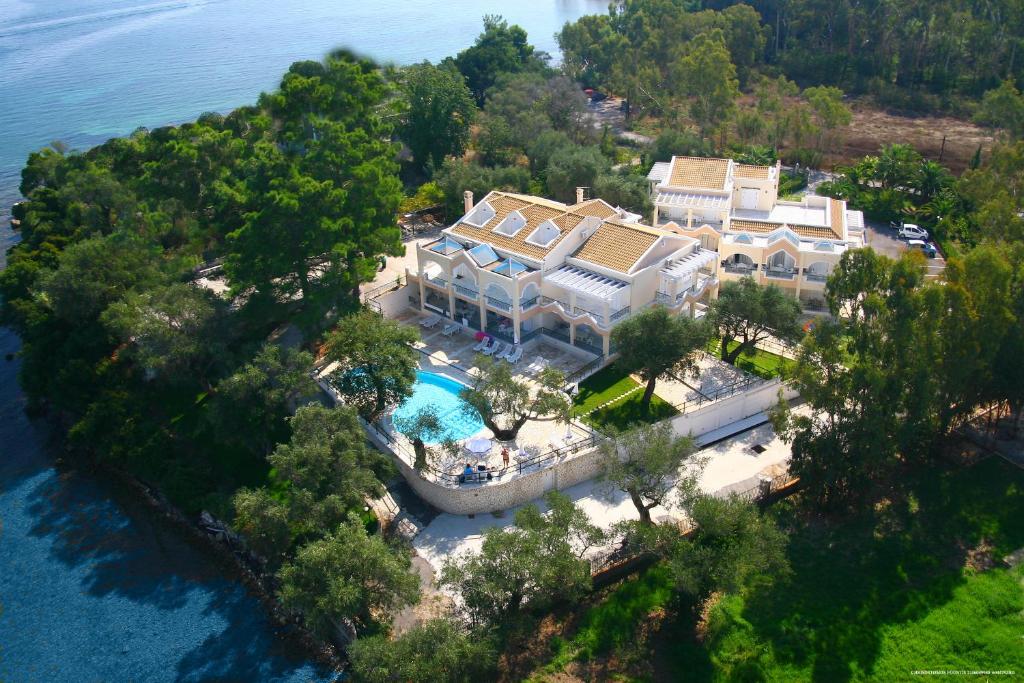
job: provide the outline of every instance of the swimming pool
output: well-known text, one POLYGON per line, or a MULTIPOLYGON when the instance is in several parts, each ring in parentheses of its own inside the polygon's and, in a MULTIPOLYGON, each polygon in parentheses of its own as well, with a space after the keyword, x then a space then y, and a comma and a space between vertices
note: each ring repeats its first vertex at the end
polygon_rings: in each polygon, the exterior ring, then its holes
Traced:
POLYGON ((482 429, 484 425, 478 414, 467 415, 462 408, 463 402, 458 395, 463 385, 453 380, 438 374, 417 370, 417 380, 414 386, 413 394, 394 411, 393 418, 397 424, 400 420, 410 418, 426 406, 432 406, 437 412, 444 428, 442 433, 428 443, 440 443, 447 439, 458 440, 468 438, 482 429))

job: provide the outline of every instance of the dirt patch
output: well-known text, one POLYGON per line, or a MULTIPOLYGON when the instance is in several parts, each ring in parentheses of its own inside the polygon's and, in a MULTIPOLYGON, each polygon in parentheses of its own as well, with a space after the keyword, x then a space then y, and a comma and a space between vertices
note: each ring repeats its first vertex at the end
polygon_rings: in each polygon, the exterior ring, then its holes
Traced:
POLYGON ((990 149, 994 141, 987 131, 968 121, 947 117, 904 117, 871 108, 863 104, 855 103, 852 121, 844 135, 843 146, 839 153, 828 157, 826 165, 847 164, 867 155, 877 154, 881 146, 893 143, 909 143, 927 158, 939 161, 958 174, 968 167, 971 159, 980 145, 985 153, 990 149))
POLYGON ((966 552, 965 563, 965 568, 975 572, 983 572, 993 568, 996 563, 994 555, 994 547, 988 539, 983 539, 974 547, 968 548, 966 552))

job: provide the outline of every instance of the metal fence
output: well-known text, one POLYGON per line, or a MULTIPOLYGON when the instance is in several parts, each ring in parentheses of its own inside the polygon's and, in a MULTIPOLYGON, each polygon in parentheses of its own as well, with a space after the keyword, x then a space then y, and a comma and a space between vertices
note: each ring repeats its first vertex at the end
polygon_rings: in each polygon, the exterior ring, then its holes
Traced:
MULTIPOLYGON (((368 303, 376 299, 385 294, 403 287, 407 283, 404 275, 399 275, 392 281, 366 291, 361 294, 361 298, 364 303, 368 303)), ((376 307, 379 309, 379 305, 376 307)))
MULTIPOLYGON (((461 473, 451 473, 440 470, 428 463, 420 472, 425 478, 432 479, 452 488, 498 480, 514 474, 520 475, 531 470, 542 470, 564 458, 596 446, 604 437, 578 423, 573 423, 578 427, 587 431, 588 435, 565 446, 544 451, 497 469, 478 471, 468 477, 461 473)), ((386 442, 394 453, 413 466, 416 456, 405 444, 377 422, 366 423, 379 438, 386 442)))

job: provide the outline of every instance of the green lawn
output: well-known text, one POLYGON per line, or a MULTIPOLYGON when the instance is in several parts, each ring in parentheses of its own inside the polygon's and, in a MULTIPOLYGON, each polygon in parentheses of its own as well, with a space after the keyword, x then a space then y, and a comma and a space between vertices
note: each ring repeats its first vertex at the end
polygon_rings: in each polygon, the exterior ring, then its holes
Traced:
POLYGON ((793 574, 772 588, 744 597, 730 596, 713 611, 706 645, 676 649, 674 667, 680 671, 704 670, 703 680, 737 680, 893 681, 914 679, 910 672, 917 669, 1024 670, 1024 571, 995 568, 980 573, 969 566, 968 553, 981 545, 990 545, 996 559, 1024 545, 1024 473, 1000 460, 991 459, 971 469, 954 472, 930 470, 914 478, 906 495, 850 521, 824 524, 796 520, 791 502, 772 510, 782 523, 794 526, 788 554, 793 574))
MULTIPOLYGON (((657 566, 615 588, 582 615, 575 633, 552 645, 552 659, 535 673, 538 679, 562 670, 571 662, 611 654, 597 665, 603 675, 649 680, 726 681, 919 681, 913 670, 1024 670, 1024 567, 977 569, 978 550, 997 559, 1024 545, 1024 472, 994 458, 969 469, 950 471, 936 464, 904 477, 901 490, 859 516, 836 519, 810 518, 790 499, 768 509, 789 533, 790 574, 751 594, 726 596, 711 611, 704 642, 695 640, 692 621, 674 612, 667 575, 657 566), (651 614, 665 609, 671 614, 651 636, 629 638, 650 625, 651 614)), ((929 676, 928 680, 952 680, 956 677, 929 676)))
POLYGON ((674 592, 672 578, 665 565, 656 565, 625 581, 613 590, 599 603, 588 608, 581 618, 579 627, 569 639, 554 637, 550 644, 553 655, 551 661, 535 673, 531 680, 543 681, 545 676, 560 673, 571 661, 586 661, 598 656, 629 650, 636 637, 636 630, 651 613, 664 608, 673 600, 674 592))
POLYGON ((677 409, 654 394, 649 409, 644 409, 642 405, 642 391, 639 384, 613 365, 596 373, 581 383, 579 392, 574 401, 574 413, 587 423, 599 430, 623 430, 637 423, 653 423, 677 414, 677 409), (625 395, 635 389, 628 396, 606 407, 591 413, 596 407, 625 395))
POLYGON ((599 371, 580 383, 579 392, 574 400, 574 412, 581 415, 590 411, 602 404, 623 395, 638 386, 639 384, 613 364, 599 371))
MULTIPOLYGON (((793 360, 759 349, 755 349, 751 352, 749 351, 740 355, 736 362, 736 366, 746 371, 767 379, 785 375, 795 364, 793 360)), ((708 343, 707 351, 716 357, 720 359, 721 338, 715 338, 708 343)), ((733 350, 740 344, 736 340, 729 343, 729 351, 733 350)))

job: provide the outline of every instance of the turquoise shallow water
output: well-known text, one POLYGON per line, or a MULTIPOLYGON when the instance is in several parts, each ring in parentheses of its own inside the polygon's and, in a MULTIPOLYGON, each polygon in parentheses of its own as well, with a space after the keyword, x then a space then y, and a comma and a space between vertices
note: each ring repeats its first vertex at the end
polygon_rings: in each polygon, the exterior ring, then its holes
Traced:
POLYGON ((451 379, 434 373, 418 371, 413 395, 394 411, 394 418, 398 420, 410 418, 426 407, 432 407, 437 413, 444 428, 442 433, 438 434, 431 443, 439 443, 448 439, 458 441, 474 435, 485 427, 478 414, 467 415, 462 408, 464 402, 457 395, 464 386, 451 379))

